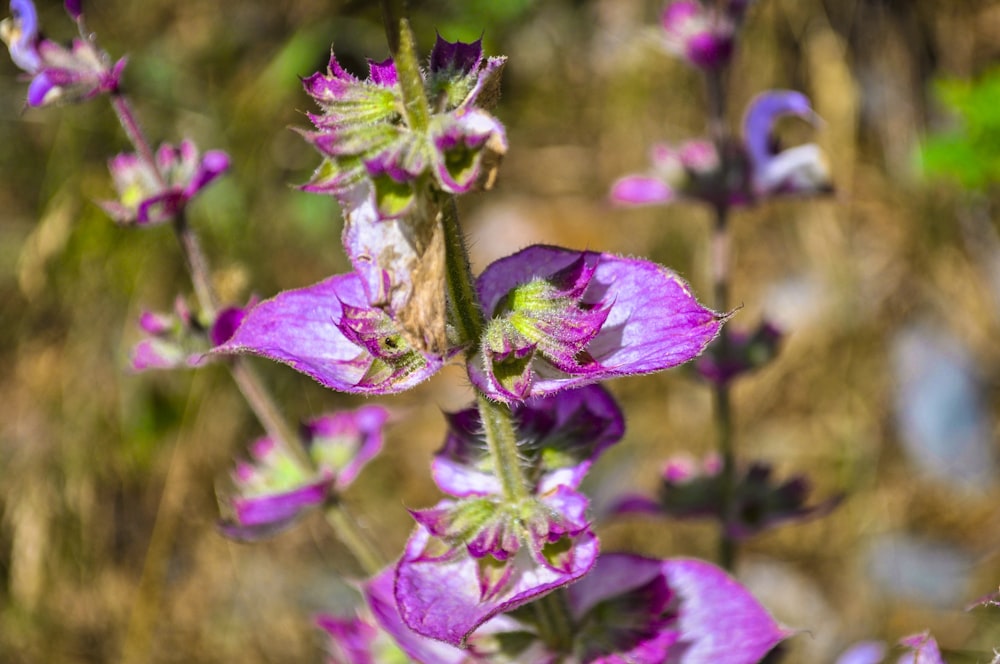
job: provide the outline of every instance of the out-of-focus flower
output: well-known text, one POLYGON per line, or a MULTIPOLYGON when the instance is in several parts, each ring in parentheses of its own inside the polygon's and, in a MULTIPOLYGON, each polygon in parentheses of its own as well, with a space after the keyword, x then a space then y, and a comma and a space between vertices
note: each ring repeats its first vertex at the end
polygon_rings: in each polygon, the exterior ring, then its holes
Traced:
MULTIPOLYGON (((926 631, 902 638, 898 643, 909 650, 897 659, 895 664, 945 664, 935 639, 926 631)), ((888 649, 885 643, 877 641, 865 641, 854 645, 840 655, 834 664, 881 664, 888 661, 886 657, 888 649)))
MULTIPOLYGON (((90 38, 74 39, 69 48, 41 36, 35 6, 31 0, 10 0, 11 16, 0 23, 0 37, 8 47, 13 62, 33 78, 28 89, 27 102, 29 106, 42 106, 60 102, 81 101, 103 93, 117 92, 125 62, 124 58, 113 64, 107 53, 99 49, 90 38)), ((79 3, 71 2, 65 7, 75 21, 80 18, 79 3)))
POLYGON ((255 305, 254 299, 245 307, 227 307, 218 312, 213 320, 205 322, 192 313, 182 298, 175 300, 174 312, 169 314, 145 311, 140 315, 139 326, 148 336, 133 347, 130 364, 133 371, 143 371, 153 369, 169 369, 200 366, 213 359, 209 352, 212 348, 223 344, 231 337, 242 321, 247 311, 255 305))
POLYGON ((229 157, 225 152, 217 150, 208 151, 202 157, 193 142, 184 139, 177 147, 165 143, 156 151, 155 164, 149 163, 136 153, 121 153, 109 161, 109 168, 118 193, 118 200, 101 202, 102 207, 115 221, 124 224, 151 225, 173 220, 198 192, 222 174, 229 166, 229 157))
POLYGON ((684 200, 699 200, 710 204, 739 206, 778 196, 822 194, 832 192, 832 186, 824 155, 818 146, 811 143, 780 150, 773 129, 780 118, 791 115, 815 123, 816 118, 806 97, 799 92, 775 90, 760 94, 749 104, 744 118, 742 143, 727 148, 726 159, 721 159, 715 145, 705 140, 688 141, 677 147, 659 143, 652 148, 652 168, 650 173, 625 176, 614 183, 611 192, 611 201, 625 205, 664 204, 684 200))
POLYGON ((445 356, 419 351, 407 339, 399 325, 384 312, 369 305, 361 279, 354 273, 331 277, 309 287, 283 292, 251 309, 233 337, 214 351, 221 353, 250 353, 284 363, 316 380, 325 386, 338 391, 365 394, 387 394, 403 391, 429 378, 444 364, 445 356))
POLYGON ((269 438, 260 438, 250 448, 252 462, 239 462, 233 475, 235 492, 229 499, 230 514, 219 527, 226 536, 241 540, 252 540, 267 536, 287 527, 307 508, 321 504, 329 498, 345 490, 355 479, 363 466, 382 450, 383 428, 389 417, 389 412, 380 406, 368 405, 355 410, 333 413, 307 422, 302 429, 302 438, 313 467, 304 467, 297 457, 269 438))
POLYGON ((733 539, 744 539, 787 522, 801 521, 826 515, 838 505, 844 496, 838 494, 819 503, 807 505, 811 486, 805 476, 795 476, 780 483, 772 478, 772 466, 760 461, 751 463, 737 478, 733 491, 731 512, 727 512, 726 492, 721 462, 717 456, 711 454, 701 465, 688 457, 679 456, 669 460, 663 471, 658 500, 639 495, 627 495, 617 501, 610 511, 615 514, 635 513, 662 514, 678 518, 711 518, 720 522, 733 539))
POLYGON ((775 326, 763 320, 756 329, 751 332, 741 330, 731 331, 725 348, 721 348, 716 344, 711 345, 706 352, 697 358, 694 363, 695 370, 706 380, 717 385, 727 384, 737 377, 765 365, 775 357, 783 335, 775 326))
POLYGON ((673 367, 697 356, 719 331, 723 317, 701 306, 678 276, 667 269, 644 260, 537 245, 491 264, 478 279, 477 288, 489 321, 480 348, 467 365, 473 383, 494 399, 509 402, 540 396, 618 376, 649 373, 673 367))
POLYGON ((679 0, 668 5, 662 13, 661 22, 665 35, 666 48, 696 67, 709 70, 721 68, 729 63, 733 51, 736 26, 728 13, 720 14, 715 7, 707 7, 695 0, 679 0))
POLYGON ((309 114, 316 130, 302 133, 325 159, 303 190, 336 195, 343 202, 351 197, 352 190, 368 181, 381 218, 399 217, 411 211, 417 199, 420 179, 428 176, 438 190, 457 194, 491 186, 497 160, 507 151, 505 128, 485 110, 494 103, 505 58, 483 58, 481 40, 473 43, 449 42, 438 37, 423 81, 426 95, 433 111, 425 127, 411 127, 407 123, 397 71, 393 60, 369 63, 369 78, 363 81, 346 72, 332 54, 327 73, 317 73, 304 79, 305 88, 324 111, 320 114, 309 114))

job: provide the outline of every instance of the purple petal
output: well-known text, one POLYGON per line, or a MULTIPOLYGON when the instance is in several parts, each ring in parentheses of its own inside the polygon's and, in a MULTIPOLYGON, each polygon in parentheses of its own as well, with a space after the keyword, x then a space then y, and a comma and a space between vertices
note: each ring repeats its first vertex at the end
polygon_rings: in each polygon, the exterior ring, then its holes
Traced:
POLYGON ((397 73, 395 65, 391 57, 381 62, 368 60, 370 75, 370 80, 377 85, 385 87, 391 87, 396 85, 398 81, 397 73))
POLYGON ((773 129, 779 118, 789 115, 794 115, 811 121, 814 116, 809 100, 804 94, 795 91, 781 90, 774 90, 759 94, 749 103, 743 122, 743 132, 744 140, 756 181, 760 173, 767 173, 771 162, 775 157, 772 143, 773 129))
POLYGON ((678 625, 682 640, 671 649, 672 657, 666 661, 675 664, 693 664, 705 662, 716 664, 756 664, 775 646, 790 635, 790 631, 778 624, 746 589, 720 569, 706 562, 690 559, 674 559, 663 562, 662 570, 672 590, 679 595, 678 625))
POLYGON ((580 578, 590 570, 597 558, 598 538, 586 533, 576 541, 573 568, 567 573, 559 573, 549 567, 537 564, 523 554, 514 558, 514 571, 509 583, 499 594, 481 601, 481 587, 475 559, 464 555, 445 562, 423 561, 422 556, 430 537, 426 528, 418 527, 410 539, 396 572, 395 593, 401 616, 409 627, 420 634, 461 647, 473 631, 492 617, 520 606, 555 589, 566 585, 580 578))
POLYGON ((465 664, 468 660, 468 652, 437 640, 431 639, 416 633, 405 624, 400 615, 393 592, 395 575, 395 568, 389 567, 362 586, 362 593, 378 625, 393 638, 397 645, 414 661, 438 664, 465 664))
POLYGON ((173 343, 158 339, 145 339, 136 344, 131 353, 130 364, 132 371, 139 372, 160 369, 173 369, 181 366, 185 363, 186 355, 180 347, 173 343))
POLYGON ((222 174, 229 168, 230 160, 226 152, 219 150, 211 150, 205 153, 197 170, 183 191, 189 199, 222 174))
POLYGON ((238 524, 245 526, 253 526, 292 519, 305 508, 322 503, 327 495, 331 480, 323 480, 287 492, 249 497, 234 497, 233 504, 238 524))
POLYGON ((373 646, 378 633, 375 627, 356 617, 346 620, 327 615, 321 615, 316 618, 316 625, 329 635, 330 660, 331 664, 373 664, 373 646))
POLYGON ((457 42, 450 42, 444 39, 438 34, 430 56, 430 71, 434 73, 448 71, 458 74, 467 74, 477 69, 482 59, 482 39, 469 43, 457 42))
POLYGON ((37 45, 39 38, 39 28, 36 8, 31 0, 11 0, 10 5, 12 17, 9 23, 5 23, 4 38, 8 45, 12 61, 20 68, 29 73, 36 73, 41 66, 40 58, 37 49, 37 45))
POLYGON ((56 98, 60 89, 52 79, 51 72, 43 71, 34 77, 29 86, 27 94, 27 102, 29 106, 38 107, 56 98))
POLYGON ((64 5, 65 10, 73 20, 79 20, 82 15, 82 0, 65 0, 64 5))
POLYGON ((637 175, 623 177, 615 182, 612 186, 610 197, 612 201, 619 204, 634 205, 661 204, 670 202, 675 198, 674 193, 668 185, 659 178, 637 175))
POLYGON ((659 502, 642 495, 636 494, 630 494, 618 498, 608 509, 608 514, 614 515, 627 514, 641 514, 658 515, 662 514, 663 509, 659 502))
POLYGON ((940 652, 939 648, 934 638, 930 636, 929 631, 917 634, 911 635, 900 640, 900 644, 908 648, 912 649, 912 652, 905 654, 899 658, 897 664, 945 664, 940 652))
POLYGON ((866 641, 855 644, 841 654, 834 664, 880 664, 883 660, 887 652, 887 648, 884 642, 878 641, 866 641))
MULTIPOLYGON (((535 374, 529 396, 540 396, 618 376, 648 373, 676 366, 697 356, 717 334, 722 322, 720 317, 697 302, 684 282, 673 272, 647 261, 585 251, 588 261, 596 261, 596 269, 583 299, 584 304, 610 303, 607 320, 586 350, 600 367, 598 371, 581 375, 567 375, 536 359, 533 364, 535 374)), ((537 277, 546 278, 567 267, 580 257, 581 252, 537 244, 494 263, 478 278, 477 286, 485 312, 492 312, 511 289, 537 277)), ((474 360, 468 363, 470 379, 482 389, 487 389, 490 383, 481 363, 474 360)), ((504 400, 503 394, 490 393, 495 398, 504 400)))
POLYGON ((213 346, 220 346, 229 340, 233 336, 245 317, 247 312, 246 308, 238 307, 228 307, 219 312, 209 332, 210 340, 213 346))
POLYGON ((367 298, 360 279, 355 273, 331 277, 313 286, 283 292, 253 308, 230 340, 214 351, 222 353, 250 353, 284 363, 313 378, 325 386, 338 391, 369 394, 385 394, 403 391, 427 379, 442 366, 442 357, 426 354, 413 357, 413 363, 404 367, 393 367, 388 377, 375 382, 366 379, 376 359, 364 349, 350 342, 337 326, 343 315, 342 302, 361 308, 367 307, 367 298))

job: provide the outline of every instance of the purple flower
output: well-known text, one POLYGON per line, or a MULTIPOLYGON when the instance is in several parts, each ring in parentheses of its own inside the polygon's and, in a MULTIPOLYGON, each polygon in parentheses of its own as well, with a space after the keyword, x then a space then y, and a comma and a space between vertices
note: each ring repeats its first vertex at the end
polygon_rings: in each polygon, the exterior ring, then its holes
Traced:
POLYGON ((652 170, 647 174, 632 174, 619 179, 611 186, 612 202, 625 205, 664 204, 682 200, 696 200, 715 205, 743 206, 772 197, 830 193, 832 187, 824 155, 816 144, 811 143, 780 150, 773 129, 780 118, 790 115, 815 123, 816 118, 806 97, 799 92, 778 90, 761 93, 748 105, 743 124, 743 143, 730 146, 725 163, 727 173, 722 172, 723 163, 714 144, 701 140, 688 141, 677 146, 655 144, 651 156, 652 170))
POLYGON ((331 53, 327 74, 317 73, 303 80, 306 90, 322 108, 322 114, 309 114, 316 130, 302 134, 325 158, 309 183, 302 187, 307 191, 336 195, 346 207, 356 205, 356 188, 368 182, 380 218, 397 218, 414 211, 418 194, 417 180, 428 174, 437 189, 454 194, 491 186, 499 159, 507 150, 505 128, 485 110, 494 103, 505 58, 483 58, 480 40, 474 43, 448 42, 438 37, 423 84, 434 111, 427 127, 409 127, 400 111, 402 97, 393 61, 369 62, 369 78, 363 81, 346 72, 331 53))
POLYGON ((490 320, 479 349, 467 366, 473 383, 495 400, 510 402, 545 395, 618 376, 648 373, 676 366, 697 356, 719 331, 723 318, 698 304, 683 281, 667 269, 643 260, 536 245, 491 264, 476 282, 481 301, 490 320))
POLYGON ((665 33, 666 48, 696 67, 708 70, 718 69, 728 64, 732 55, 735 35, 735 26, 728 16, 719 14, 716 10, 694 0, 680 0, 667 5, 661 17, 661 23, 665 33))
MULTIPOLYGON (((466 638, 464 651, 416 633, 402 619, 398 585, 393 597, 391 571, 381 573, 363 587, 366 602, 378 625, 412 661, 428 664, 472 664, 490 662, 527 662, 542 664, 569 661, 594 664, 693 664, 704 661, 716 664, 754 664, 791 633, 777 623, 746 589, 714 565, 697 560, 677 559, 660 561, 627 554, 604 554, 590 572, 574 584, 555 591, 555 603, 565 608, 572 640, 558 644, 544 641, 545 629, 537 623, 538 615, 529 606, 490 618, 466 638)), ((335 621, 331 634, 342 635, 342 650, 364 640, 369 659, 343 659, 344 664, 381 662, 389 650, 379 636, 365 630, 363 640, 354 636, 363 630, 343 628, 344 621, 335 621)), ((453 615, 471 610, 468 606, 450 600, 446 587, 436 591, 453 615)), ((454 585, 454 577, 442 575, 440 581, 446 586, 454 585)))
POLYGON ((413 511, 419 525, 397 570, 397 598, 403 619, 419 633, 458 645, 481 622, 581 576, 593 564, 597 543, 586 519, 587 498, 575 490, 597 455, 621 438, 624 428, 623 416, 610 395, 600 386, 589 386, 545 398, 535 398, 512 408, 523 457, 528 497, 514 502, 504 498, 485 449, 480 416, 473 408, 449 416, 449 432, 443 449, 434 456, 433 475, 441 490, 461 499, 443 501, 431 509, 413 511), (448 603, 441 603, 438 588, 445 576, 458 595, 448 603), (457 603, 463 611, 452 610, 457 603))
MULTIPOLYGON (((598 539, 583 526, 575 536, 565 538, 554 532, 559 538, 538 549, 537 545, 547 539, 548 533, 543 531, 532 537, 530 553, 523 548, 504 561, 495 557, 515 547, 512 543, 519 535, 508 532, 489 531, 496 536, 491 540, 480 539, 475 545, 482 555, 478 557, 460 548, 445 545, 424 526, 419 526, 409 540, 396 572, 395 595, 401 616, 408 627, 419 634, 458 646, 465 643, 473 631, 494 616, 517 608, 556 589, 578 580, 590 570, 597 558, 598 539)), ((498 505, 494 503, 483 512, 496 515, 498 505)), ((450 503, 446 501, 438 506, 442 514, 450 503)), ((551 525, 537 520, 530 527, 551 525)), ((584 501, 581 495, 564 489, 584 501)), ((430 514, 420 517, 429 522, 430 514)), ((567 508, 556 506, 564 514, 567 508)))
POLYGON ((363 466, 381 450, 383 439, 383 428, 389 418, 389 412, 380 406, 368 405, 356 410, 334 413, 309 421, 303 426, 302 436, 312 467, 304 467, 296 457, 269 438, 258 439, 250 448, 251 462, 239 462, 233 475, 235 493, 230 499, 231 517, 222 523, 221 530, 226 536, 241 540, 251 540, 265 537, 289 526, 307 508, 321 504, 331 496, 343 492, 355 479, 363 466))
POLYGON ((838 506, 844 496, 839 494, 819 503, 806 505, 811 486, 805 476, 795 476, 781 483, 773 479, 771 466, 762 462, 753 462, 738 477, 734 491, 732 512, 728 512, 721 461, 712 454, 701 465, 687 457, 675 457, 668 462, 663 471, 658 500, 635 494, 627 495, 617 501, 610 511, 615 514, 637 513, 663 514, 677 518, 710 518, 718 520, 727 530, 729 536, 735 539, 744 539, 787 522, 800 521, 826 515, 838 506))
MULTIPOLYGON (((11 17, 0 23, 0 37, 7 45, 14 63, 32 77, 27 96, 28 106, 41 106, 64 101, 81 101, 103 93, 113 93, 118 90, 120 78, 125 65, 124 58, 113 64, 108 54, 98 49, 90 38, 74 39, 69 48, 41 37, 35 8, 31 0, 11 0, 11 17)), ((66 9, 75 20, 79 18, 79 3, 69 2, 66 9)))
POLYGON ((224 343, 230 338, 245 316, 247 310, 255 305, 255 300, 251 300, 246 307, 228 307, 220 311, 212 321, 205 323, 194 316, 182 298, 175 300, 174 312, 170 314, 145 311, 140 315, 139 327, 148 335, 133 348, 130 362, 132 370, 138 372, 153 369, 191 368, 201 366, 214 358, 208 354, 211 349, 224 343))
MULTIPOLYGON (((900 640, 898 644, 910 650, 896 659, 896 664, 945 664, 937 644, 927 631, 911 635, 900 640)), ((887 646, 883 643, 878 641, 867 641, 856 644, 840 655, 835 664, 879 664, 886 661, 887 646)))
POLYGON ((162 223, 174 219, 197 193, 228 169, 230 157, 224 152, 216 150, 209 151, 199 158, 199 152, 193 142, 185 140, 178 147, 164 143, 155 154, 156 164, 151 164, 135 153, 122 153, 109 160, 109 168, 118 193, 118 200, 100 203, 104 210, 119 223, 126 224, 149 225, 162 223))
POLYGON ((313 378, 325 386, 338 391, 366 394, 388 394, 406 390, 433 375, 443 364, 445 356, 418 351, 403 332, 401 327, 383 311, 370 305, 361 280, 355 273, 331 277, 309 287, 283 292, 251 309, 230 340, 214 350, 221 353, 250 353, 284 363, 313 378))

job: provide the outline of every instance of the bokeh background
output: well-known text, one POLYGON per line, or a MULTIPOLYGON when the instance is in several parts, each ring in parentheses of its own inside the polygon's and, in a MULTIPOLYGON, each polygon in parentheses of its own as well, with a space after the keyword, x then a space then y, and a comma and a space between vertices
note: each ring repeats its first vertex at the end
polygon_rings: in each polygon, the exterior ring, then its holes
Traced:
MULTIPOLYGON (((897 639, 930 627, 953 662, 987 662, 1000 642, 1000 614, 962 609, 1000 584, 1000 492, 997 471, 1000 389, 1000 246, 996 219, 1000 110, 1000 4, 986 0, 758 0, 751 9, 729 86, 733 127, 747 99, 770 86, 803 90, 825 121, 816 133, 804 123, 781 125, 786 142, 819 141, 828 156, 838 192, 829 199, 773 202, 738 214, 733 222, 735 328, 751 327, 765 314, 789 332, 778 360, 740 383, 735 393, 740 455, 774 462, 780 476, 809 473, 818 499, 845 491, 842 507, 822 520, 783 528, 752 540, 744 549, 738 573, 783 622, 805 631, 791 641, 791 662, 827 662, 857 638, 897 639)), ((346 579, 360 571, 317 514, 271 542, 250 546, 227 542, 216 533, 217 489, 258 428, 224 370, 136 375, 124 370, 142 309, 169 310, 176 294, 190 291, 170 229, 117 229, 92 202, 112 195, 104 160, 127 147, 107 103, 24 111, 25 84, 7 58, 0 58, 0 661, 6 663, 321 662, 324 641, 310 621, 316 611, 348 612, 356 599, 346 579)), ((488 53, 509 55, 498 114, 508 127, 511 147, 495 191, 459 202, 477 267, 534 241, 646 256, 675 268, 708 301, 707 250, 710 214, 696 205, 634 210, 612 209, 605 194, 616 176, 645 168, 649 143, 704 134, 704 96, 698 74, 662 52, 656 26, 661 3, 642 0, 436 0, 409 4, 422 53, 432 46, 435 28, 451 40, 484 37, 488 53)), ((200 198, 191 210, 224 297, 233 302, 307 284, 348 268, 339 243, 341 221, 333 200, 296 191, 319 159, 288 126, 303 126, 311 106, 297 78, 324 68, 331 43, 346 67, 361 74, 365 58, 387 56, 377 3, 309 0, 110 1, 85 3, 89 26, 113 55, 130 55, 125 80, 151 137, 229 150, 235 168, 200 198)), ((440 411, 461 408, 470 396, 461 368, 452 367, 415 390, 385 401, 401 414, 383 455, 369 466, 347 498, 388 557, 399 553, 411 526, 406 510, 436 501, 427 466, 445 427, 440 411)), ((588 484, 598 508, 624 489, 654 488, 661 464, 670 454, 709 452, 713 439, 709 390, 683 370, 611 383, 628 417, 627 438, 596 465, 588 484)), ((604 550, 629 550, 656 556, 714 556, 712 526, 652 519, 600 521, 604 550)), ((326 391, 288 369, 260 362, 259 367, 292 419, 359 404, 359 399, 326 391)), ((74 30, 56 0, 38 2, 48 35, 68 39, 74 30)))

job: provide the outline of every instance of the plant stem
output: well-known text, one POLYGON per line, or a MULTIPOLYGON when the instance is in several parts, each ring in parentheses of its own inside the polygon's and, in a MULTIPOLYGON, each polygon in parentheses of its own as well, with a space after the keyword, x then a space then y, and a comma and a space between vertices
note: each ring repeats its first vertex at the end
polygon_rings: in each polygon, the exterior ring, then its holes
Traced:
POLYGON ((517 445, 517 437, 510 409, 507 405, 493 401, 484 394, 479 394, 477 398, 479 411, 484 428, 486 441, 494 466, 494 473, 501 483, 504 500, 511 502, 519 502, 528 498, 529 494, 525 479, 517 445))
POLYGON ((574 625, 564 598, 561 592, 557 590, 546 595, 531 604, 535 616, 540 638, 545 643, 555 652, 569 652, 572 648, 574 625))
MULTIPOLYGON (((710 70, 706 75, 710 130, 719 160, 721 192, 715 204, 715 216, 711 239, 710 256, 714 310, 724 314, 729 310, 730 269, 728 219, 730 208, 729 194, 734 178, 731 173, 730 145, 731 141, 726 122, 726 99, 723 70, 710 70)), ((723 501, 723 519, 719 545, 719 562, 727 570, 734 570, 737 553, 736 543, 730 535, 735 506, 736 480, 736 467, 733 419, 730 383, 722 380, 713 387, 714 416, 718 451, 722 459, 723 501)), ((729 328, 723 324, 713 350, 721 362, 730 354, 729 328)))
POLYGON ((165 180, 157 164, 152 146, 144 135, 133 108, 127 98, 119 92, 110 95, 111 103, 127 137, 141 159, 145 161, 161 186, 165 186, 165 180))
POLYGON ((484 323, 483 315, 474 286, 464 238, 458 220, 457 208, 454 197, 448 196, 441 207, 443 230, 445 241, 445 256, 447 283, 449 291, 449 300, 455 324, 464 343, 470 344, 470 353, 474 351, 480 340, 484 323))
POLYGON ((324 516, 336 534, 339 540, 345 545, 355 558, 368 576, 375 576, 386 564, 383 556, 367 536, 365 532, 343 503, 335 500, 329 503, 324 512, 324 516))

